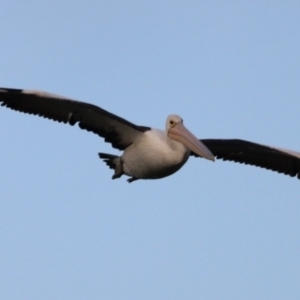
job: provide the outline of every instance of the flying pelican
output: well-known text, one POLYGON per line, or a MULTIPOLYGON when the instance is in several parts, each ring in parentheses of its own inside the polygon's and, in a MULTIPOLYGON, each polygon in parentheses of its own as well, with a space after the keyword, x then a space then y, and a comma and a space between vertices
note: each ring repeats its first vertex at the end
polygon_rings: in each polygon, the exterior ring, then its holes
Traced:
POLYGON ((186 162, 191 155, 205 158, 214 162, 215 158, 253 165, 300 178, 300 153, 293 151, 263 145, 237 139, 206 139, 198 140, 183 124, 183 120, 177 115, 167 116, 165 131, 143 126, 138 126, 101 108, 91 104, 77 101, 53 94, 40 91, 5 88, 0 88, 0 105, 25 113, 36 115, 56 121, 75 125, 77 122, 80 128, 94 133, 102 137, 114 147, 120 150, 124 150, 123 154, 119 156, 99 152, 99 156, 114 172, 112 179, 119 178, 124 174, 131 177, 126 181, 130 182, 140 179, 156 179, 168 176, 179 170, 186 162))

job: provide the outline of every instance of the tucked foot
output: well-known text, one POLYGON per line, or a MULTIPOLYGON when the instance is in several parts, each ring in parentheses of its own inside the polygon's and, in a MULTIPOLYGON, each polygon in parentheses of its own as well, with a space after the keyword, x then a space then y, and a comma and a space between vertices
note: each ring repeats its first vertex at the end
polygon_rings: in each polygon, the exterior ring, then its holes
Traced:
POLYGON ((138 178, 132 177, 128 179, 127 178, 127 182, 131 183, 132 182, 138 180, 138 178))

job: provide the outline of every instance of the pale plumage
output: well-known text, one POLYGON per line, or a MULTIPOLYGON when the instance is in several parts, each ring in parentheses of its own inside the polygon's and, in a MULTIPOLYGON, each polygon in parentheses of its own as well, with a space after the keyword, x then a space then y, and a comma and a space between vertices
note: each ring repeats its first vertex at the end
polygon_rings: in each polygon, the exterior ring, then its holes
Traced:
POLYGON ((214 157, 257 166, 300 178, 300 153, 253 143, 241 140, 225 140, 219 139, 199 140, 184 127, 182 119, 176 115, 172 115, 167 118, 165 131, 143 126, 138 126, 104 110, 94 105, 69 99, 49 93, 34 91, 15 89, 0 88, 0 105, 22 112, 36 115, 56 121, 67 123, 71 125, 78 123, 79 127, 103 137, 105 141, 111 143, 113 147, 124 151, 121 156, 99 153, 99 155, 114 172, 113 178, 118 178, 124 174, 130 176, 129 182, 139 179, 157 179, 170 175, 179 170, 186 162, 190 155, 200 156, 213 161, 214 157))
POLYGON ((124 173, 135 178, 150 179, 155 179, 164 177, 172 174, 181 168, 189 158, 190 150, 181 143, 168 138, 165 132, 155 129, 147 131, 137 139, 135 143, 126 148, 122 156, 124 173))

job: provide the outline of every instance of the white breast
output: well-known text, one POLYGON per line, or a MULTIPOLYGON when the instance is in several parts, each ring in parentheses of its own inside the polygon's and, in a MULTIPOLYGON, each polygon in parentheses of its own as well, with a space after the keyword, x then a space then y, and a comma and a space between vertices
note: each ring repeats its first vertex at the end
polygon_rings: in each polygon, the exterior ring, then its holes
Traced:
POLYGON ((123 163, 123 169, 126 174, 133 177, 147 179, 161 178, 172 174, 182 167, 187 160, 191 152, 182 144, 167 137, 166 133, 163 131, 155 129, 151 129, 143 134, 130 146, 126 148, 122 156, 123 163))

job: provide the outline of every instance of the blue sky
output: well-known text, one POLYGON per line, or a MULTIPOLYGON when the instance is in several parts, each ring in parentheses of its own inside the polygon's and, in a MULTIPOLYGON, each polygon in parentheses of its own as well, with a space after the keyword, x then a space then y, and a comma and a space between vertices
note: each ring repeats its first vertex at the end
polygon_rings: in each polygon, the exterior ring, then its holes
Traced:
MULTIPOLYGON (((0 299, 299 299, 300 293, 300 218, 299 180, 257 168, 221 161, 214 162, 193 158, 175 175, 161 180, 141 181, 128 184, 125 179, 111 180, 112 172, 97 157, 98 152, 119 153, 95 135, 58 123, 0 108, 0 239, 0 299)), ((296 1, 180 1, 12 1, 3 0, 0 13, 0 86, 39 89, 95 104, 140 125, 164 128, 166 117, 172 113, 180 114, 189 129, 200 138, 237 138, 300 151, 299 121, 300 101, 300 3, 296 1)))

